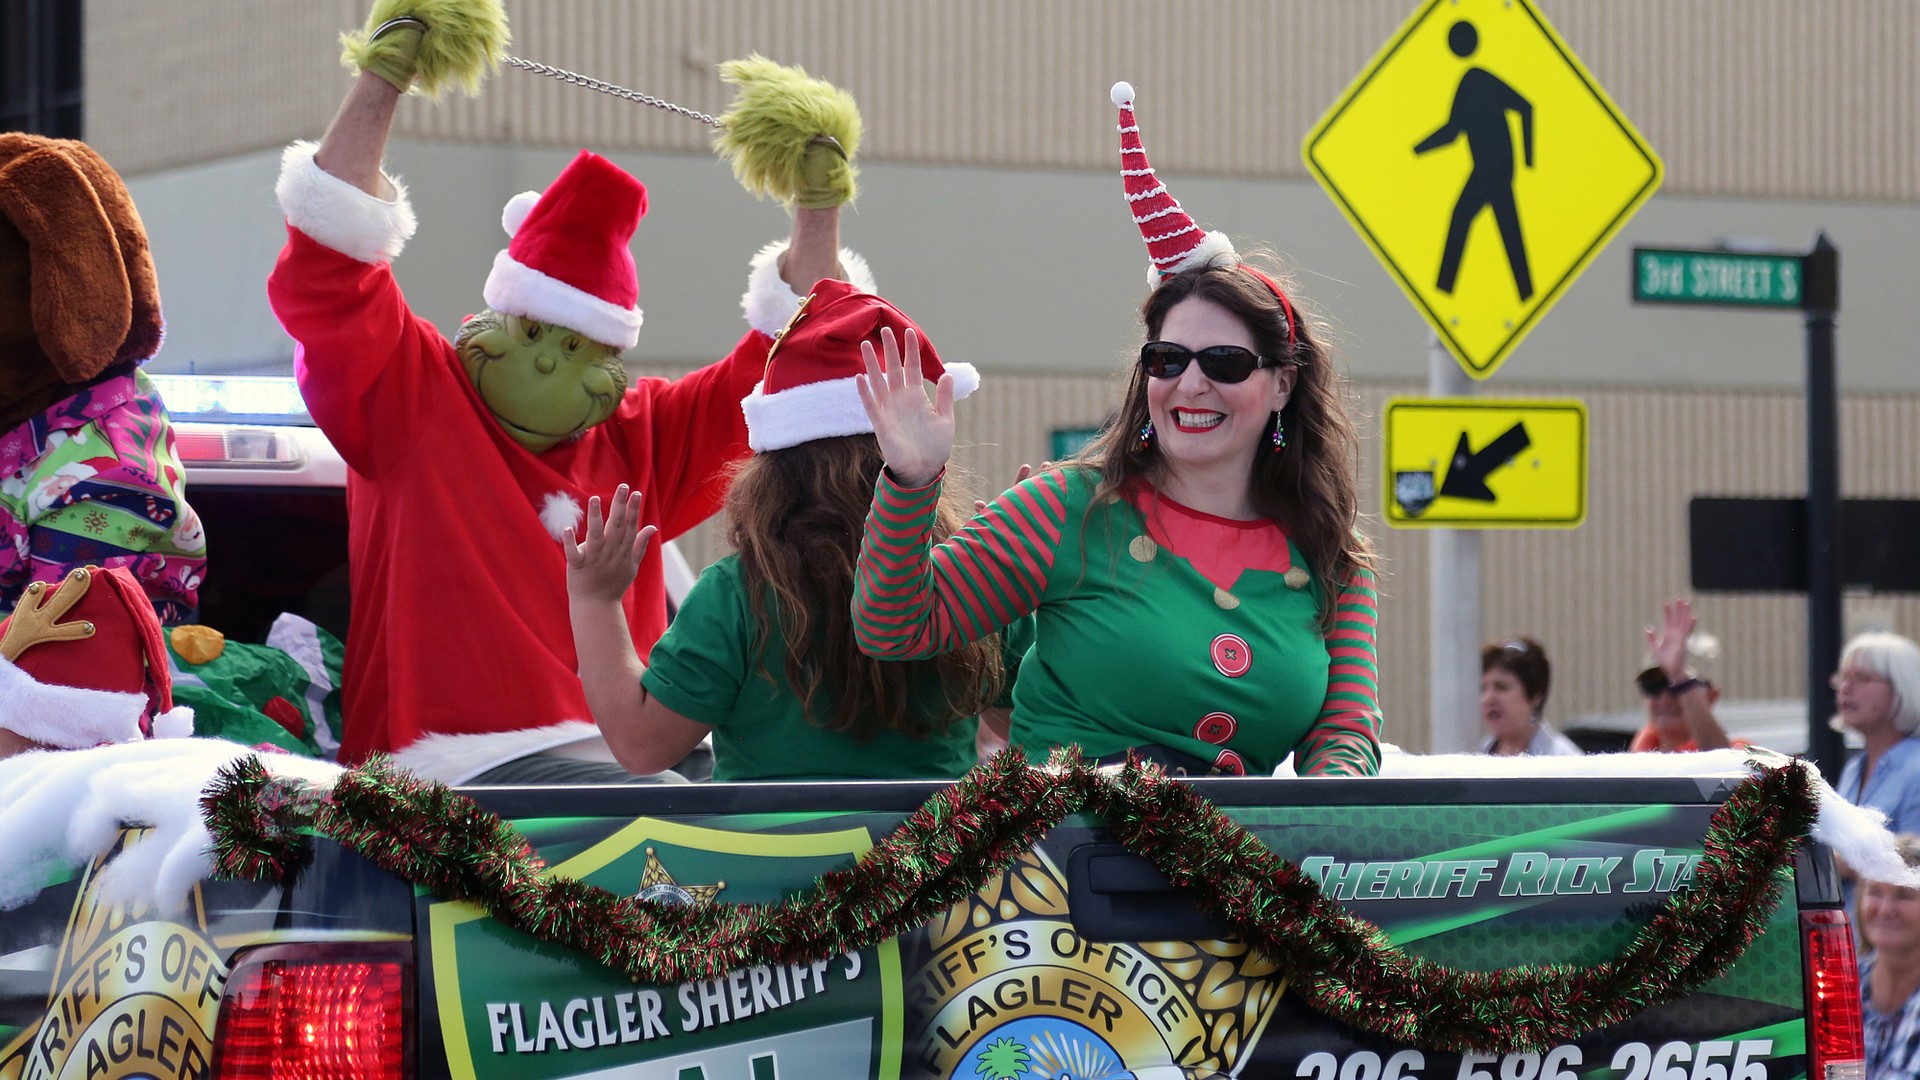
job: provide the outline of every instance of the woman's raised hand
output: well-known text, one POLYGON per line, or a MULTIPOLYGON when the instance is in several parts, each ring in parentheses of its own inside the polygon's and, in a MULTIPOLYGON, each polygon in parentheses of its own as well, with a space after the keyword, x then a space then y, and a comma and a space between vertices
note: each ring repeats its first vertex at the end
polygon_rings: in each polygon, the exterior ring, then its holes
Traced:
POLYGON ((938 477, 950 458, 954 440, 954 388, 951 374, 943 374, 930 401, 924 389, 918 337, 913 329, 905 331, 904 356, 891 328, 881 329, 883 356, 877 356, 870 342, 860 344, 866 372, 856 376, 856 385, 888 468, 898 483, 910 488, 923 487, 938 477))
POLYGON ((571 600, 618 602, 633 582, 656 530, 654 526, 639 527, 642 494, 623 484, 617 488, 603 520, 599 495, 588 499, 584 536, 577 536, 575 528, 564 529, 562 544, 567 564, 566 582, 571 600))

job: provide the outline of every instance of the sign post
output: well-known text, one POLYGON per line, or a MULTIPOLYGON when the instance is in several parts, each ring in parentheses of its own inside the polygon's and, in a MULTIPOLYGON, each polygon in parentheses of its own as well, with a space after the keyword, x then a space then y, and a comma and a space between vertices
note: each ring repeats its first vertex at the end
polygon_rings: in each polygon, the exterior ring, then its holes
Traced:
POLYGON ((1822 232, 1806 260, 1808 286, 1805 297, 1807 447, 1808 657, 1809 752, 1830 782, 1837 782, 1845 754, 1841 736, 1825 722, 1833 713, 1836 697, 1826 677, 1837 669, 1842 644, 1839 446, 1835 330, 1839 302, 1838 251, 1822 232))
POLYGON ((1839 298, 1838 250, 1822 232, 1809 252, 1745 252, 1636 246, 1632 267, 1631 297, 1638 303, 1803 311, 1806 345, 1807 496, 1804 505, 1807 611, 1807 685, 1809 752, 1829 781, 1836 780, 1845 754, 1841 736, 1826 724, 1836 700, 1826 677, 1836 670, 1842 646, 1842 534, 1835 332, 1839 298))

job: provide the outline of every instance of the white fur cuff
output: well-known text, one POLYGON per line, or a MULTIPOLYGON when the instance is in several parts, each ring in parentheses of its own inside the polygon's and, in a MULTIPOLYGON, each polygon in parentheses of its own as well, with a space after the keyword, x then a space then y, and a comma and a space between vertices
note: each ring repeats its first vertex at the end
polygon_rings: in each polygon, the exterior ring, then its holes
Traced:
POLYGON ((1229 238, 1219 231, 1208 231, 1195 248, 1184 254, 1172 265, 1164 268, 1156 266, 1150 258, 1147 269, 1149 284, 1156 287, 1160 282, 1162 273, 1171 274, 1220 261, 1231 263, 1238 261, 1238 255, 1229 238))
POLYGON ((598 726, 589 721, 565 721, 554 725, 512 731, 465 734, 433 733, 425 736, 393 753, 394 764, 423 778, 457 786, 497 767, 526 756, 599 736, 598 726))
MULTIPOLYGON (((801 298, 781 277, 778 260, 790 245, 788 240, 777 240, 765 246, 751 259, 748 285, 741 302, 744 315, 751 328, 769 336, 776 334, 790 322, 801 298)), ((839 260, 850 284, 864 292, 877 293, 877 287, 867 263, 860 255, 844 247, 839 250, 839 260)))
MULTIPOLYGON (((756 452, 783 449, 814 440, 873 432, 873 427, 860 400, 854 376, 805 384, 768 395, 763 380, 741 403, 748 430, 749 447, 756 452)), ((945 372, 953 377, 955 400, 968 396, 978 388, 980 379, 977 369, 968 363, 944 364, 945 372)))
POLYGON ((366 263, 388 262, 397 257, 418 226, 405 187, 398 179, 387 176, 397 195, 391 202, 377 198, 320 168, 314 161, 317 144, 299 140, 284 150, 281 171, 275 190, 287 222, 322 245, 366 263))
POLYGON ((599 343, 624 351, 637 343, 644 314, 637 308, 628 308, 603 299, 515 260, 508 248, 499 251, 482 292, 488 306, 496 310, 562 326, 599 343))
POLYGON ((65 749, 90 748, 101 744, 140 741, 142 737, 139 720, 147 705, 146 695, 41 683, 11 662, 0 656, 0 727, 42 744, 65 749))

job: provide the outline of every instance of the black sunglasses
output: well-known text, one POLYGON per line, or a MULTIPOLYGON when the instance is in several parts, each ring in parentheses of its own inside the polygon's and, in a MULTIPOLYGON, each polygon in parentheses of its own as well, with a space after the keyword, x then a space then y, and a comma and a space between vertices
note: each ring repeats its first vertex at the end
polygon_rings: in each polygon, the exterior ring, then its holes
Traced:
POLYGON ((1194 350, 1166 341, 1152 341, 1143 345, 1140 351, 1140 363, 1150 377, 1166 379, 1179 377, 1191 363, 1197 360, 1203 373, 1215 383, 1232 384, 1243 382, 1257 369, 1272 364, 1245 347, 1221 345, 1194 350))
MULTIPOLYGON (((1651 667, 1639 673, 1636 677, 1636 683, 1642 695, 1648 698, 1654 698, 1668 693, 1671 688, 1671 682, 1663 670, 1657 667, 1651 667)), ((1692 680, 1706 684, 1707 680, 1696 679, 1692 680)))

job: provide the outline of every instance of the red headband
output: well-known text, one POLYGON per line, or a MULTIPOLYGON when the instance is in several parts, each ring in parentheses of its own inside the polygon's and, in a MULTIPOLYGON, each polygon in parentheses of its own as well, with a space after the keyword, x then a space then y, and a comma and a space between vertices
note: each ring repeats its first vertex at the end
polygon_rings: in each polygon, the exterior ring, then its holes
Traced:
POLYGON ((1290 347, 1297 346, 1295 327, 1297 320, 1292 306, 1284 291, 1276 281, 1261 271, 1242 263, 1239 268, 1266 285, 1274 294, 1282 306, 1287 335, 1287 342, 1290 347))

